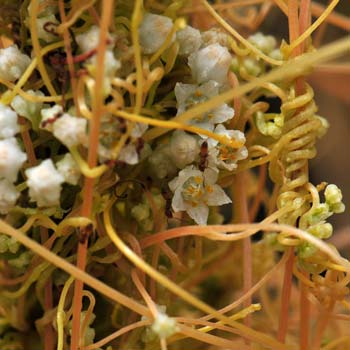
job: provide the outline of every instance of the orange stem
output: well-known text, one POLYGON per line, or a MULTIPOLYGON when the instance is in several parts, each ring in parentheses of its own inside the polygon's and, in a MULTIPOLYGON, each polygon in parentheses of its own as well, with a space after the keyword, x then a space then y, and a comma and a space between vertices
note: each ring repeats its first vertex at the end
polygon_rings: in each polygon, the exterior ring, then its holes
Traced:
MULTIPOLYGON (((102 16, 100 30, 99 44, 97 52, 97 60, 95 84, 95 95, 93 101, 93 113, 94 117, 91 121, 89 140, 88 165, 91 169, 97 165, 97 153, 99 141, 100 120, 103 113, 103 90, 104 68, 104 61, 107 44, 107 34, 111 19, 111 16, 114 2, 110 0, 104 0, 101 5, 102 7, 102 16)), ((80 318, 82 306, 82 300, 83 282, 76 279, 74 288, 73 305, 73 318, 72 327, 71 350, 77 350, 79 345, 80 331, 80 318)), ((83 190, 82 216, 90 217, 92 211, 94 178, 85 178, 83 190)), ((78 243, 77 261, 76 265, 80 269, 84 271, 86 266, 88 237, 78 243)))

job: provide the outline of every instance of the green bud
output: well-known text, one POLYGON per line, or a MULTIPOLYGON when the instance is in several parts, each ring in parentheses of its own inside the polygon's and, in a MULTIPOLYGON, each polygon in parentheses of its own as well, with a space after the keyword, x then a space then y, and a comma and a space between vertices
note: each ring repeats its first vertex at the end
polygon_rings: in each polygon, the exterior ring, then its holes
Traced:
POLYGON ((315 225, 310 227, 307 231, 312 234, 312 235, 321 239, 327 239, 331 236, 333 232, 333 228, 331 224, 329 223, 323 223, 325 224, 321 224, 315 225))
POLYGON ((311 225, 313 225, 325 220, 329 217, 331 216, 331 211, 330 213, 329 206, 325 203, 321 203, 316 207, 312 209, 306 214, 305 213, 308 223, 311 225))
POLYGON ((302 242, 298 247, 298 255, 301 259, 305 259, 310 257, 314 255, 318 250, 318 248, 311 244, 307 242, 302 242))
POLYGON ((133 207, 131 211, 131 215, 139 222, 140 222, 147 219, 150 215, 150 207, 146 204, 142 203, 133 207))

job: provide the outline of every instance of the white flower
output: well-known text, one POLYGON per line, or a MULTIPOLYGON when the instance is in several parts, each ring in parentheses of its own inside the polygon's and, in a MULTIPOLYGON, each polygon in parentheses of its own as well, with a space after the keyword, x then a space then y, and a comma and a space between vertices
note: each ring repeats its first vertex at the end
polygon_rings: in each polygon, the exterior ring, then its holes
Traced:
POLYGON ((27 158, 26 153, 22 152, 15 138, 9 138, 4 140, 0 140, 0 178, 5 178, 14 183, 17 179, 17 175, 19 170, 27 158))
POLYGON ((0 179, 0 214, 7 214, 9 210, 13 208, 20 194, 12 183, 6 179, 2 179, 1 181, 0 179))
MULTIPOLYGON (((200 85, 177 83, 175 86, 175 94, 178 108, 177 115, 179 115, 197 104, 202 103, 219 94, 219 84, 215 81, 212 80, 200 85)), ((211 131, 214 129, 214 124, 226 122, 234 117, 234 110, 226 104, 223 104, 213 109, 201 116, 192 119, 191 123, 211 131)))
POLYGON ((118 159, 118 160, 127 163, 125 164, 133 165, 137 164, 139 160, 139 156, 135 146, 133 143, 129 143, 129 144, 123 147, 119 154, 118 159))
POLYGON ((224 204, 231 203, 231 199, 227 196, 222 188, 216 184, 218 173, 215 169, 207 168, 202 172, 193 166, 187 166, 185 169, 181 170, 176 178, 169 182, 169 187, 174 193, 172 201, 172 207, 175 212, 186 211, 191 218, 199 225, 205 225, 207 222, 209 211, 208 206, 219 206, 224 204))
POLYGON ((59 37, 49 32, 51 30, 55 31, 56 27, 60 24, 56 18, 53 14, 50 14, 50 15, 38 18, 36 20, 37 29, 38 33, 38 37, 47 43, 54 41, 59 39, 59 37))
POLYGON ((196 137, 192 136, 185 132, 180 130, 178 130, 172 133, 170 144, 170 151, 172 159, 177 167, 182 169, 187 165, 193 163, 195 159, 199 154, 199 150, 198 143, 196 137))
POLYGON ((20 78, 31 62, 31 59, 26 55, 20 52, 16 45, 12 45, 4 49, 0 49, 0 78, 8 81, 13 82, 20 78))
POLYGON ((232 57, 226 47, 224 47, 218 44, 212 44, 208 46, 203 48, 198 51, 191 54, 188 59, 188 64, 191 69, 193 78, 195 79, 197 83, 202 83, 207 81, 212 80, 216 81, 221 84, 226 82, 227 78, 228 71, 230 66, 232 57))
MULTIPOLYGON (((212 138, 207 140, 209 148, 208 157, 208 165, 213 167, 217 167, 221 169, 225 169, 231 171, 237 168, 237 162, 248 157, 248 149, 244 146, 238 149, 233 148, 227 145, 222 144, 212 138)), ((244 134, 240 131, 236 130, 227 130, 224 126, 220 124, 215 128, 214 132, 219 135, 225 136, 229 139, 234 139, 241 142, 243 145, 245 142, 245 138, 244 134)))
MULTIPOLYGON (((34 128, 38 127, 40 116, 40 112, 43 106, 43 102, 34 102, 24 99, 21 95, 16 95, 12 101, 11 106, 16 112, 19 115, 26 118, 32 122, 34 128)), ((33 96, 44 96, 43 92, 39 91, 28 90, 27 93, 33 96)))
POLYGON ((87 135, 86 132, 87 120, 83 118, 79 118, 66 113, 59 117, 53 124, 53 133, 56 138, 60 140, 63 144, 69 148, 77 145, 85 143, 87 135))
POLYGON ((259 32, 253 35, 249 36, 248 40, 255 46, 260 50, 266 54, 270 54, 275 48, 277 44, 276 40, 273 36, 269 35, 264 35, 263 33, 259 32))
POLYGON ((29 188, 29 195, 32 201, 36 201, 39 207, 46 207, 59 205, 61 186, 64 181, 64 177, 57 171, 51 159, 48 159, 43 161, 40 165, 27 169, 25 173, 28 179, 27 184, 29 188))
MULTIPOLYGON (((96 49, 98 47, 99 43, 100 30, 98 26, 94 25, 89 28, 89 30, 83 33, 76 36, 76 40, 80 48, 83 53, 96 49)), ((109 33, 106 38, 110 41, 112 41, 112 37, 109 33)))
POLYGON ((165 339, 176 333, 178 330, 177 324, 175 319, 168 316, 167 314, 162 312, 158 312, 153 323, 151 328, 161 339, 165 339))
POLYGON ((73 185, 77 185, 78 182, 81 174, 80 170, 77 164, 73 158, 70 153, 67 153, 61 160, 56 163, 57 170, 58 170, 60 174, 64 177, 66 183, 72 184, 73 185))
POLYGON ((41 117, 42 115, 41 124, 41 128, 43 128, 51 132, 53 131, 53 124, 56 120, 58 118, 62 116, 63 114, 63 110, 62 106, 58 105, 54 105, 53 107, 47 108, 41 110, 41 117))
POLYGON ((6 106, 1 103, 0 104, 0 138, 8 138, 12 137, 17 133, 19 132, 19 126, 17 123, 17 119, 18 119, 17 115, 13 110, 6 106))
POLYGON ((179 30, 176 34, 176 38, 179 44, 179 55, 185 55, 187 56, 196 51, 201 47, 202 41, 200 31, 190 26, 187 26, 183 29, 179 30))
POLYGON ((166 39, 173 26, 172 20, 168 17, 149 13, 145 13, 142 21, 140 25, 139 30, 140 43, 145 54, 151 54, 156 52, 162 45, 166 39))

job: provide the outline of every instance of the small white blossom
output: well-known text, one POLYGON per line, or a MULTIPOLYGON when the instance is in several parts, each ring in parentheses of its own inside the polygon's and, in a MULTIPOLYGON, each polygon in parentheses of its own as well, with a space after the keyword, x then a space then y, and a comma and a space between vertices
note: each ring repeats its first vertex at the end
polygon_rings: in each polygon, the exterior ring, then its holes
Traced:
POLYGON ((32 201, 35 201, 39 207, 46 207, 59 205, 61 186, 65 179, 56 169, 51 159, 48 159, 43 161, 40 165, 27 169, 25 173, 28 179, 27 184, 29 188, 29 195, 32 201))
MULTIPOLYGON (((40 112, 43 107, 43 102, 34 102, 24 99, 21 95, 16 95, 12 101, 11 106, 16 112, 19 115, 26 118, 32 122, 34 128, 38 128, 40 117, 40 112)), ((45 95, 42 92, 38 90, 39 91, 28 90, 27 93, 33 96, 39 96, 41 97, 45 95)))
POLYGON ((0 49, 0 78, 8 81, 13 82, 20 78, 31 62, 31 59, 26 55, 20 52, 20 51, 16 45, 12 45, 4 49, 0 49))
POLYGON ((199 151, 198 143, 196 137, 192 136, 185 132, 180 130, 176 130, 178 131, 173 132, 170 142, 170 151, 172 159, 177 167, 181 169, 187 165, 193 163, 195 159, 198 155, 199 151))
POLYGON ((47 108, 41 110, 41 117, 42 115, 41 123, 41 127, 51 132, 53 131, 53 124, 56 120, 57 118, 62 116, 63 114, 63 110, 62 106, 58 105, 54 105, 53 107, 47 108))
POLYGON ((269 35, 264 35, 263 33, 259 32, 258 32, 248 38, 249 41, 260 50, 266 54, 270 54, 275 48, 277 44, 276 40, 273 36, 269 35))
POLYGON ((17 175, 19 170, 27 158, 26 154, 20 148, 15 138, 9 138, 4 140, 0 140, 0 178, 5 178, 11 182, 15 182, 17 179, 17 175))
MULTIPOLYGON (((99 44, 100 30, 98 26, 94 25, 89 28, 89 30, 83 33, 76 36, 76 40, 80 48, 83 53, 93 50, 97 48, 99 44)), ((112 36, 109 34, 107 34, 107 39, 111 41, 112 41, 112 36)))
POLYGON ((156 52, 162 45, 166 39, 167 36, 170 32, 173 26, 172 20, 168 17, 149 13, 145 13, 143 17, 142 23, 140 24, 139 31, 140 43, 145 54, 151 54, 156 52))
POLYGON ((85 143, 87 135, 86 132, 87 120, 83 118, 79 118, 66 113, 59 117, 53 124, 53 133, 56 138, 60 140, 63 144, 69 148, 77 145, 85 143))
POLYGON ((216 170, 209 168, 207 168, 202 172, 193 166, 188 166, 180 171, 178 176, 176 178, 169 182, 169 187, 174 194, 172 201, 172 207, 175 212, 186 211, 191 218, 199 225, 205 225, 207 222, 209 211, 208 206, 219 206, 225 204, 231 203, 231 199, 227 196, 222 188, 216 184, 218 174, 216 170))
POLYGON ((118 160, 127 163, 125 164, 133 165, 137 164, 139 161, 139 156, 135 146, 133 143, 129 143, 129 144, 123 147, 119 154, 118 159, 118 160))
POLYGON ((187 26, 183 29, 179 30, 176 34, 176 38, 179 44, 179 55, 185 55, 187 56, 196 51, 198 51, 202 43, 202 41, 200 31, 190 26, 187 26))
POLYGON ((58 36, 51 33, 50 34, 50 30, 53 30, 55 33, 55 27, 59 25, 59 23, 55 16, 51 13, 50 15, 42 17, 36 18, 37 32, 38 30, 38 37, 47 43, 49 43, 53 41, 60 39, 59 38, 58 36))
MULTIPOLYGON (((244 146, 238 149, 233 148, 227 145, 219 143, 217 140, 212 139, 208 139, 208 144, 209 148, 208 155, 208 165, 213 167, 217 167, 221 169, 225 169, 231 171, 237 168, 237 162, 248 157, 248 149, 244 146)), ((231 140, 232 139, 239 141, 243 144, 246 142, 244 134, 240 131, 236 130, 227 130, 224 126, 220 124, 215 128, 214 132, 220 136, 224 136, 231 140)))
MULTIPOLYGON (((219 84, 215 81, 212 80, 200 85, 177 83, 175 86, 175 94, 178 108, 177 115, 179 115, 197 104, 202 103, 219 94, 219 84)), ((211 131, 214 129, 214 124, 226 122, 234 117, 234 110, 226 104, 223 104, 213 109, 201 116, 192 119, 191 123, 211 131)))
POLYGON ((56 163, 57 170, 58 170, 60 174, 64 177, 66 183, 72 184, 73 185, 77 185, 80 177, 81 175, 80 169, 79 169, 78 165, 73 158, 70 153, 67 153, 61 160, 56 163))
POLYGON ((1 181, 0 179, 0 214, 7 214, 9 210, 13 208, 20 194, 12 183, 6 179, 2 179, 1 181))
POLYGON ((156 316, 151 328, 161 339, 165 339, 176 333, 178 330, 177 324, 175 319, 170 317, 165 313, 161 312, 158 312, 157 316, 156 316))
POLYGON ((198 51, 191 54, 188 59, 188 64, 191 69, 193 78, 195 79, 197 83, 202 83, 207 81, 212 80, 216 81, 221 84, 226 82, 227 78, 228 71, 231 63, 232 58, 227 48, 222 46, 218 44, 212 44, 208 46, 203 48, 198 51))
POLYGON ((8 138, 12 137, 17 133, 19 132, 19 126, 17 123, 17 119, 18 119, 17 115, 13 110, 6 106, 1 103, 0 104, 0 138, 8 138))

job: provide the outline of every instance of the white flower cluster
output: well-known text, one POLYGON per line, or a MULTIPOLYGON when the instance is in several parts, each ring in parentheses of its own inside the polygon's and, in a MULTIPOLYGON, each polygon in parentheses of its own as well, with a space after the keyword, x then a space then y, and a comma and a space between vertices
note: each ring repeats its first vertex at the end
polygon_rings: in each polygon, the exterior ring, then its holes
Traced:
MULTIPOLYGON (((218 206, 230 203, 230 199, 216 182, 220 170, 226 170, 231 171, 237 167, 237 162, 247 157, 248 153, 246 147, 235 149, 203 135, 191 135, 183 131, 174 131, 171 136, 168 143, 158 145, 151 155, 148 160, 151 172, 160 179, 173 178, 169 183, 169 188, 173 192, 172 209, 176 212, 185 211, 197 224, 206 225, 209 214, 209 206, 218 206)), ((179 54, 188 58, 188 65, 191 70, 193 83, 192 84, 177 82, 174 90, 177 103, 177 115, 180 115, 195 105, 209 100, 228 88, 228 73, 232 61, 232 57, 226 46, 227 36, 219 31, 209 31, 202 34, 197 30, 187 25, 185 28, 177 32, 176 39, 179 44, 179 54)), ((234 109, 225 103, 191 120, 191 124, 219 135, 231 140, 236 140, 244 144, 246 139, 241 131, 226 129, 225 123, 230 121, 234 116, 234 109)), ((141 42, 145 51, 152 53, 160 47, 171 29, 171 20, 163 16, 157 16, 157 23, 162 26, 163 31, 158 31, 151 26, 150 15, 147 15, 140 30, 146 27, 149 35, 144 34, 144 38, 141 42)))
POLYGON ((12 82, 18 80, 27 68, 31 62, 30 58, 26 55, 20 52, 20 51, 16 45, 12 45, 4 49, 0 49, 0 78, 7 81, 12 82))
POLYGON ((0 104, 0 214, 6 214, 14 206, 20 194, 17 190, 14 184, 17 180, 18 172, 23 165, 27 158, 26 154, 22 150, 15 136, 19 131, 18 118, 17 114, 7 106, 0 104))

